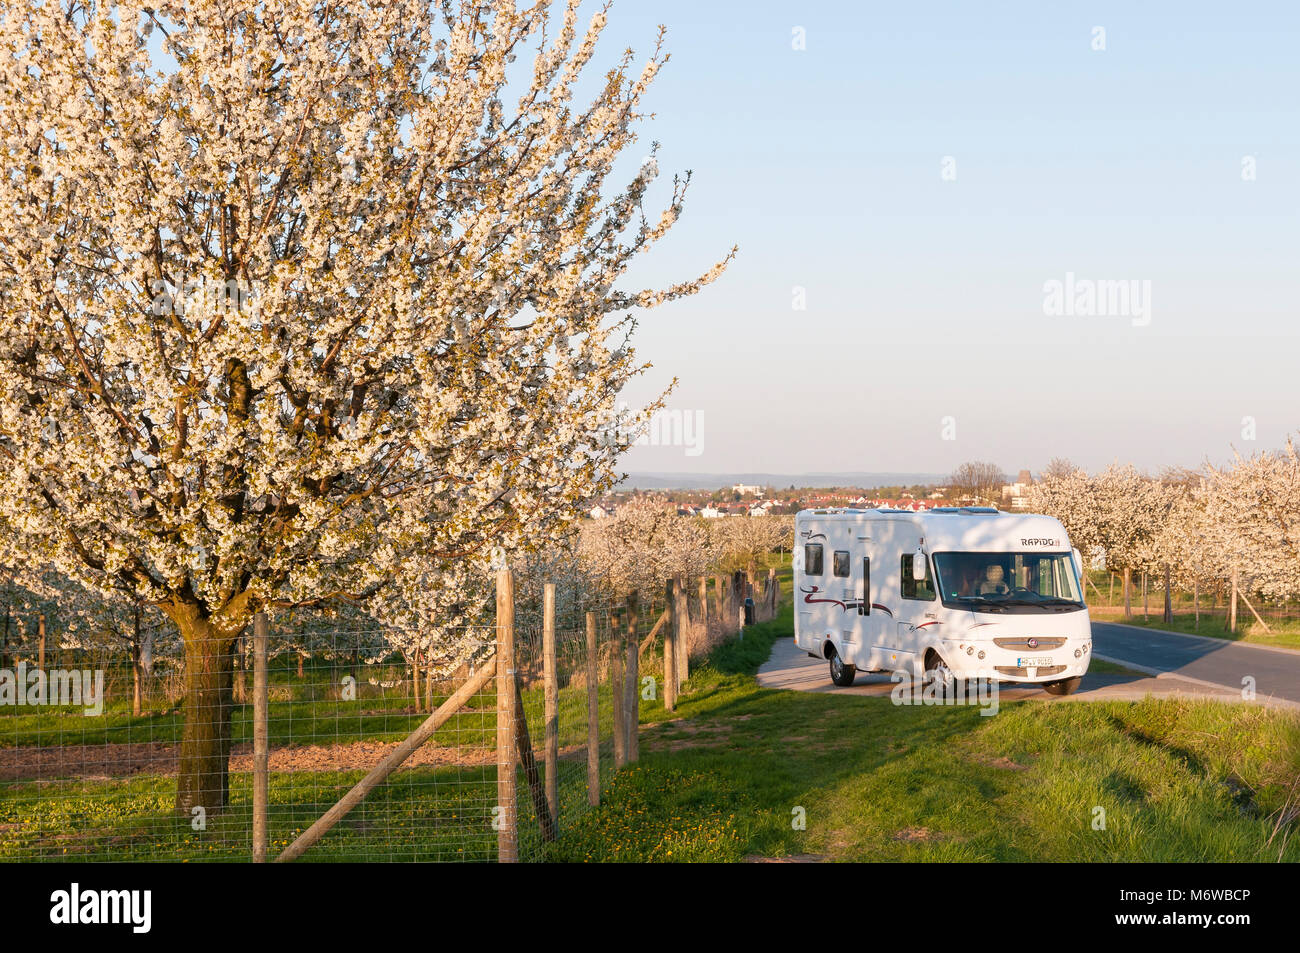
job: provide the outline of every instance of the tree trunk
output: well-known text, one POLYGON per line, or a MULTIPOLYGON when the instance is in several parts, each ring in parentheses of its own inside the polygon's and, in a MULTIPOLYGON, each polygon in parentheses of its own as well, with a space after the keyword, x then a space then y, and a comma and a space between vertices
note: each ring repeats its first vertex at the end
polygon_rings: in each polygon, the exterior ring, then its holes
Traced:
POLYGON ((1122 578, 1123 588, 1124 612, 1125 618, 1130 619, 1133 617, 1131 600, 1132 588, 1132 576, 1131 569, 1125 567, 1122 578))
POLYGON ((6 601, 3 625, 3 636, 0 642, 0 669, 8 669, 8 651, 9 635, 11 615, 11 595, 8 590, 6 593, 6 601))
POLYGON ((1160 620, 1167 624, 1173 624, 1174 618, 1174 610, 1173 593, 1170 592, 1169 583, 1169 563, 1165 563, 1165 611, 1160 620))
POLYGON ((1194 616, 1195 618, 1194 629, 1198 631, 1199 627, 1200 610, 1199 603, 1199 580, 1194 580, 1194 588, 1193 592, 1194 600, 1194 616))
POLYGON ((184 642, 186 695, 184 704, 185 718, 181 744, 176 803, 176 812, 187 817, 193 817, 193 808, 202 807, 208 816, 221 812, 228 803, 229 795, 228 767, 231 743, 234 634, 220 631, 195 609, 177 623, 184 642))
POLYGON ((142 714, 142 685, 140 623, 140 608, 138 604, 134 608, 131 648, 133 686, 132 705, 132 715, 139 718, 142 714))
POLYGON ((242 633, 235 641, 234 662, 234 702, 242 706, 247 702, 246 667, 244 637, 242 633))
POLYGON ((1228 617, 1228 631, 1234 633, 1237 631, 1237 615, 1238 573, 1235 567, 1232 572, 1230 601, 1228 617))
POLYGON ((411 661, 412 669, 412 698, 414 711, 418 713, 421 709, 420 668, 421 653, 418 647, 414 653, 411 661))
POLYGON ((146 694, 150 691, 154 672, 154 642, 157 630, 157 626, 149 626, 142 631, 140 643, 141 647, 141 667, 143 679, 143 689, 146 694))

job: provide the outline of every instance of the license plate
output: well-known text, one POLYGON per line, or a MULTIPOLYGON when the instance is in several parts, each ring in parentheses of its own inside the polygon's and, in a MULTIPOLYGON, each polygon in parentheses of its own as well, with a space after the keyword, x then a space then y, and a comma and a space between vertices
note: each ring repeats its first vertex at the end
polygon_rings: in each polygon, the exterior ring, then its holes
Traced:
POLYGON ((1034 668, 1053 665, 1051 657, 1019 657, 1017 660, 1017 667, 1034 668))

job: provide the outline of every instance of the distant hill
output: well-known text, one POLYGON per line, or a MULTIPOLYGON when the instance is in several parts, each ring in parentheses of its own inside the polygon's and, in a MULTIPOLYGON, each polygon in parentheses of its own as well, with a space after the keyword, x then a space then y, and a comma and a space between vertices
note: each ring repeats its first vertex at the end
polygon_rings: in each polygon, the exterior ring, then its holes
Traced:
POLYGON ((746 472, 724 473, 679 473, 645 472, 641 473, 629 473, 628 478, 618 485, 618 489, 664 490, 714 490, 740 483, 784 489, 793 485, 798 488, 843 486, 854 487, 907 486, 921 484, 944 484, 949 474, 920 473, 858 472, 788 474, 746 472))

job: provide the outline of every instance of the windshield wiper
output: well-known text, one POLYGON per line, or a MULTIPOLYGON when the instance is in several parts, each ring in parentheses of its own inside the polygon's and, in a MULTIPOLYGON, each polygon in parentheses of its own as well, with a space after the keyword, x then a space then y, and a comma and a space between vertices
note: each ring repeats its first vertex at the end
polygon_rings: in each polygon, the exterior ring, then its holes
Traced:
POLYGON ((972 608, 985 609, 1003 609, 1007 603, 1006 600, 992 600, 987 597, 971 595, 972 596, 961 596, 949 597, 955 602, 960 604, 965 603, 973 603, 977 604, 972 608))
POLYGON ((1073 600, 1054 597, 1042 597, 1037 599, 1015 598, 1006 599, 1003 604, 1008 605, 1031 606, 1059 606, 1082 607, 1082 604, 1073 600))

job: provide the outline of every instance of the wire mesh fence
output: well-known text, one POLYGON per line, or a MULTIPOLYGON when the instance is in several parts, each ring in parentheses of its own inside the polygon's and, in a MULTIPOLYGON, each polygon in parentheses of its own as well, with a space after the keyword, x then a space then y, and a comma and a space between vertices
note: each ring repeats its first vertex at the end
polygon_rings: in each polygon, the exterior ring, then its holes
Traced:
MULTIPOLYGON (((29 688, 27 704, 0 707, 0 858, 7 860, 248 860, 251 851, 254 719, 251 637, 236 638, 229 661, 228 711, 218 702, 198 712, 200 720, 227 720, 228 772, 223 782, 226 798, 177 808, 179 775, 185 768, 188 709, 182 658, 159 658, 143 679, 140 715, 133 714, 134 688, 125 667, 89 658, 51 659, 43 692, 34 679, 39 660, 19 657, 10 663, 29 688), (70 700, 55 684, 69 663, 106 676, 103 691, 90 705, 57 703, 70 700)), ((273 850, 285 845, 425 719, 424 708, 451 693, 476 662, 416 683, 401 651, 375 652, 374 643, 386 635, 399 643, 399 634, 376 629, 318 630, 273 630, 268 662, 269 828, 273 850)), ((355 810, 319 854, 321 859, 487 858, 494 844, 462 822, 491 811, 493 701, 490 693, 479 693, 429 743, 412 755, 407 769, 355 810)), ((494 634, 490 626, 454 632, 457 639, 490 647, 494 634)))
MULTIPOLYGON (((139 651, 91 653, 36 644, 7 646, 8 703, 0 704, 0 860, 126 861, 130 860, 249 861, 264 843, 265 859, 401 861, 502 860, 503 824, 512 828, 514 859, 545 859, 550 843, 595 804, 611 771, 637 757, 637 726, 643 705, 678 687, 666 685, 664 658, 675 642, 689 654, 703 652, 740 624, 748 584, 739 577, 678 584, 637 600, 593 600, 541 586, 514 601, 509 680, 497 677, 501 630, 497 623, 413 632, 294 615, 267 624, 264 687, 259 686, 257 641, 251 629, 203 656, 217 671, 195 673, 194 646, 158 640, 143 667, 139 651), (503 811, 502 777, 514 777, 514 817, 503 811), (500 730, 509 725, 509 755, 500 730)), ((760 582, 758 614, 769 598, 760 582)))

